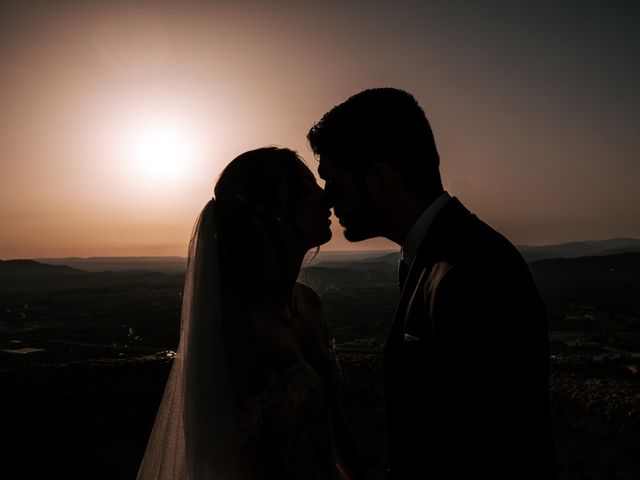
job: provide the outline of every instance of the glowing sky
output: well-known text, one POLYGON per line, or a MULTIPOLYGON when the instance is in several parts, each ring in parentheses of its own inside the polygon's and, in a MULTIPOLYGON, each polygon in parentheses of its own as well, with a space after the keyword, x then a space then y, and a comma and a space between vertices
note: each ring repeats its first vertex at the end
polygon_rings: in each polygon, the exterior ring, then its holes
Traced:
MULTIPOLYGON (((1 2, 0 20, 0 258, 108 255, 185 255, 191 227, 223 166, 242 151, 266 145, 288 146, 299 151, 315 171, 315 163, 304 139, 309 128, 326 110, 364 88, 393 85, 413 93, 428 113, 440 149, 445 187, 482 218, 520 245, 627 236, 640 237, 640 129, 640 2, 630 1, 348 2, 306 2, 50 1, 1 2)), ((335 221, 334 238, 326 249, 380 248, 392 245, 383 239, 348 245, 335 221)))

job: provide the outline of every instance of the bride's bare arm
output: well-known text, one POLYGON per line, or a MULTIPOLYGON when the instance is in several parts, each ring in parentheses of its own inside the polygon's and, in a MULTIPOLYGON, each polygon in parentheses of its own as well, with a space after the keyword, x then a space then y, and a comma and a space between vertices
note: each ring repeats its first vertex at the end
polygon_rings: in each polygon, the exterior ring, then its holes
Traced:
POLYGON ((361 480, 365 477, 347 420, 341 408, 339 399, 338 376, 339 366, 334 349, 330 342, 328 328, 323 306, 318 294, 312 288, 298 283, 297 288, 300 296, 304 299, 304 309, 310 323, 308 327, 317 338, 314 344, 319 345, 324 362, 329 372, 327 376, 328 404, 328 411, 334 449, 334 453, 340 477, 350 480, 361 480))

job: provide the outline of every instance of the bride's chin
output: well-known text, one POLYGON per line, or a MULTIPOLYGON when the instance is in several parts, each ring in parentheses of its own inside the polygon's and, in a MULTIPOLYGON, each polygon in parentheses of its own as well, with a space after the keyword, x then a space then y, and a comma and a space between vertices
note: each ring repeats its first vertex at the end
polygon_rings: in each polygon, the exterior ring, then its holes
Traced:
POLYGON ((309 248, 309 250, 314 249, 312 248, 317 248, 327 243, 331 240, 332 236, 332 232, 329 228, 323 235, 318 237, 309 248))

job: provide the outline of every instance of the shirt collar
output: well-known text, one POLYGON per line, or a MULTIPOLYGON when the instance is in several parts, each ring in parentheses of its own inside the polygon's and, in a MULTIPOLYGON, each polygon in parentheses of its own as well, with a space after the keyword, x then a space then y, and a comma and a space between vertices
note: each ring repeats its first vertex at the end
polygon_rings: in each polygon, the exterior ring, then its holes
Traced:
POLYGON ((402 246, 401 253, 402 260, 410 267, 415 259, 418 249, 428 230, 437 215, 451 198, 447 191, 443 191, 424 211, 418 218, 410 229, 405 241, 402 246))

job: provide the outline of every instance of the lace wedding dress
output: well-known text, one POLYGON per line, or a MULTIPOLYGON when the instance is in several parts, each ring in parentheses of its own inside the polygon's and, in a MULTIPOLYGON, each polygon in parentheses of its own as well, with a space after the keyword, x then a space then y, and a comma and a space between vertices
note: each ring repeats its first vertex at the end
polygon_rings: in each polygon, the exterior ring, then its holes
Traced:
POLYGON ((329 413, 325 399, 327 398, 323 382, 308 364, 300 362, 269 379, 269 387, 259 395, 248 399, 240 417, 244 437, 252 463, 260 466, 261 472, 256 472, 256 478, 263 478, 289 480, 299 479, 318 480, 334 480, 338 478, 332 446, 329 413))

